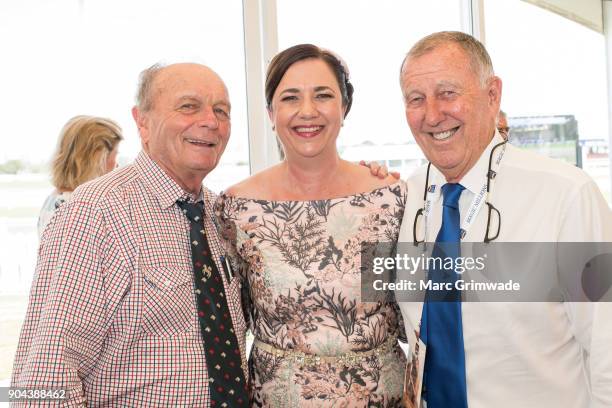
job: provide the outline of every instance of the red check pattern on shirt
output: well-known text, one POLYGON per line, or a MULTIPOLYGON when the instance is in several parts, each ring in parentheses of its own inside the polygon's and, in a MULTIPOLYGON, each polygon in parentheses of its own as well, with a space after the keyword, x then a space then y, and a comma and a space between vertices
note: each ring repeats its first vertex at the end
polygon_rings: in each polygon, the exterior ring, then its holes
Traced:
MULTIPOLYGON (((62 402, 49 402, 49 406, 112 406, 164 407, 175 406, 208 407, 210 403, 205 352, 198 321, 189 237, 189 223, 175 203, 179 200, 195 201, 158 166, 142 151, 133 164, 84 185, 76 190, 69 202, 60 207, 42 238, 29 304, 17 351, 11 385, 16 387, 67 388, 69 398, 62 402)), ((246 377, 245 324, 240 304, 240 277, 233 278, 230 283, 222 276, 232 321, 236 330, 246 377)), ((213 217, 214 194, 203 187, 205 226, 213 258, 221 270, 220 257, 225 254, 224 243, 220 241, 213 217)))

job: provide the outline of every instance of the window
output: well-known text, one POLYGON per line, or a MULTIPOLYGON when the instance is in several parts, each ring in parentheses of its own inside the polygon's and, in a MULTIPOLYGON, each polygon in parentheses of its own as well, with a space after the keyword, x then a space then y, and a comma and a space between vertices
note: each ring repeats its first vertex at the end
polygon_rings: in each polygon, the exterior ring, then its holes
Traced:
MULTIPOLYGON (((446 30, 460 30, 462 21, 461 2, 454 0, 416 1, 397 1, 337 0, 333 1, 317 0, 296 3, 292 0, 277 0, 279 51, 300 43, 312 43, 338 53, 347 63, 355 90, 353 105, 339 137, 338 144, 344 158, 352 161, 373 160, 379 157, 386 157, 386 146, 401 150, 403 145, 415 143, 405 119, 404 108, 399 82, 399 69, 406 52, 420 38, 435 31, 446 30)), ((407 176, 414 168, 401 167, 401 163, 394 161, 391 169, 402 171, 402 177, 407 176)), ((417 148, 419 157, 423 156, 417 148)))
POLYGON ((606 63, 605 40, 604 35, 551 12, 519 0, 503 1, 487 0, 484 6, 487 48, 491 55, 496 73, 503 79, 502 109, 509 115, 510 141, 539 152, 581 166, 597 183, 607 199, 611 200, 608 135, 608 105, 606 83, 606 63))

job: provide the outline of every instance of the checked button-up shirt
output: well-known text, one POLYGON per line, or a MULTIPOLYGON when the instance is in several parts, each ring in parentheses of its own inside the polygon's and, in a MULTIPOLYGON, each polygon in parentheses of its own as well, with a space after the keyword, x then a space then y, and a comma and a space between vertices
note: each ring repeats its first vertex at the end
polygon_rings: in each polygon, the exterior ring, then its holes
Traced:
MULTIPOLYGON (((79 187, 68 202, 60 207, 43 234, 26 317, 21 334, 13 371, 12 386, 67 390, 68 399, 51 403, 60 406, 126 406, 153 407, 184 406, 209 407, 209 387, 204 346, 199 328, 189 237, 189 222, 175 203, 179 200, 195 201, 198 197, 190 196, 142 151, 133 164, 79 187)), ((233 325, 237 331, 243 370, 246 366, 245 349, 245 323, 240 304, 240 278, 223 275, 223 282, 233 325)), ((211 255, 220 268, 225 245, 219 239, 213 217, 214 194, 203 187, 205 229, 210 241, 211 255)))

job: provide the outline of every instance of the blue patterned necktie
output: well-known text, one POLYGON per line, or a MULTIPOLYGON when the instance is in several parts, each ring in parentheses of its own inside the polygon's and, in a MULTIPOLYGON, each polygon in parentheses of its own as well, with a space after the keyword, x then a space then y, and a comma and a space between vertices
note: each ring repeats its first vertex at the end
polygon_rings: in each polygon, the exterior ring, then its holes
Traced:
MULTIPOLYGON (((424 374, 424 394, 428 408, 467 408, 467 395, 465 369, 465 355, 463 337, 461 307, 461 295, 457 290, 445 291, 427 292, 422 314, 421 337, 427 347, 424 374)), ((460 215, 458 205, 459 199, 464 188, 462 185, 448 183, 442 186, 443 202, 442 224, 436 239, 432 257, 450 258, 457 259, 460 255, 460 215)), ((435 269, 429 270, 429 277, 433 282, 454 284, 458 277, 453 269, 435 269)))
POLYGON ((221 275, 213 259, 205 232, 203 216, 203 203, 199 202, 194 204, 183 201, 177 201, 177 205, 181 208, 190 223, 190 237, 198 315, 203 340, 206 352, 206 361, 210 385, 210 406, 218 408, 233 407, 247 407, 249 403, 247 391, 247 385, 241 363, 241 355, 236 334, 233 327, 230 313, 221 275))

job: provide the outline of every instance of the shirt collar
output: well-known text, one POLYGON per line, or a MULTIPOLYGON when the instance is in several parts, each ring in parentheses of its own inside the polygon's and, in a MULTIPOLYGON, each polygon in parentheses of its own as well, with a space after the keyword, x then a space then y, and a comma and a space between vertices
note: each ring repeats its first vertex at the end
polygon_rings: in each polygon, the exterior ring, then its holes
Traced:
POLYGON ((154 160, 149 157, 147 153, 143 150, 139 154, 135 160, 134 165, 136 169, 141 176, 144 182, 157 197, 160 208, 165 209, 175 205, 176 201, 180 200, 192 202, 203 201, 203 191, 201 189, 197 197, 181 188, 176 181, 171 178, 154 160))
MULTIPOLYGON (((494 146, 504 141, 504 140, 496 129, 495 134, 477 161, 467 173, 463 177, 459 182, 461 184, 468 190, 474 194, 479 194, 482 187, 487 180, 486 175, 488 167, 490 154, 494 146)), ((431 169, 430 184, 436 184, 438 191, 442 185, 446 184, 446 180, 443 174, 432 164, 431 169)))

